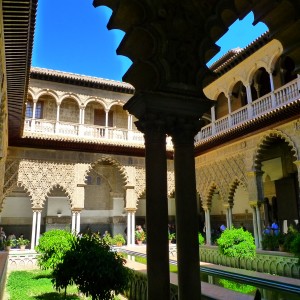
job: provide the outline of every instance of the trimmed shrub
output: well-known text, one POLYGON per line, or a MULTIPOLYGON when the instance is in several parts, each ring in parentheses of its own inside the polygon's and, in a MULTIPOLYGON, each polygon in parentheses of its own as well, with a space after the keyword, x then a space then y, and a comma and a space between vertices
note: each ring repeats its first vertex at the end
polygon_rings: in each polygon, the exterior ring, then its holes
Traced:
POLYGON ((296 257, 298 257, 298 265, 300 265, 300 233, 297 233, 294 238, 291 244, 291 245, 290 249, 293 254, 295 254, 296 257))
POLYGON ((202 234, 200 233, 198 233, 198 239, 199 245, 204 245, 205 241, 205 240, 202 234))
POLYGON ((242 229, 244 228, 227 228, 221 235, 221 237, 217 240, 219 251, 224 255, 230 257, 238 258, 240 260, 241 258, 248 259, 253 259, 256 255, 256 248, 253 237, 251 233, 242 229))
POLYGON ((43 269, 54 269, 58 263, 62 262, 65 252, 69 250, 72 244, 76 238, 71 232, 64 230, 57 229, 53 229, 44 233, 40 238, 38 246, 36 247, 36 251, 41 255, 38 255, 38 265, 43 269))
POLYGON ((67 286, 75 283, 80 291, 86 296, 91 296, 93 300, 95 299, 108 300, 114 299, 114 295, 122 292, 128 288, 130 277, 132 271, 124 266, 125 260, 118 254, 116 252, 110 251, 110 246, 103 240, 93 236, 84 235, 81 239, 77 239, 72 246, 65 254, 62 262, 57 265, 53 272, 53 281, 54 285, 57 290, 64 289, 66 290, 67 286))

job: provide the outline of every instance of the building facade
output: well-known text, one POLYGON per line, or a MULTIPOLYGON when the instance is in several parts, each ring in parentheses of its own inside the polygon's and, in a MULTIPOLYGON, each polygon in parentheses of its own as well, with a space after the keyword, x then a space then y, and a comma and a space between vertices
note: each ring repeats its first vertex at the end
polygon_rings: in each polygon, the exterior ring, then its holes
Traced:
MULTIPOLYGON (((128 232, 128 244, 135 244, 134 235, 135 224, 144 225, 146 217, 145 188, 145 160, 142 154, 135 155, 133 150, 126 155, 122 154, 123 147, 143 150, 145 137, 135 127, 136 118, 122 109, 135 90, 129 84, 45 69, 32 68, 25 113, 23 139, 41 140, 45 148, 9 147, 5 170, 1 223, 8 232, 23 233, 31 238, 32 249, 37 244, 40 233, 53 228, 67 228, 77 232, 93 231, 102 233, 107 229, 111 234, 128 232), (96 149, 85 152, 48 149, 46 143, 50 141, 75 141, 92 145, 113 147, 112 154, 96 149), (95 87, 85 86, 91 81, 95 87)), ((246 135, 219 145, 195 156, 197 191, 199 198, 198 208, 199 230, 205 229, 206 244, 214 244, 221 225, 240 227, 242 223, 255 237, 257 246, 261 248, 262 228, 275 220, 284 232, 290 224, 298 225, 299 220, 299 161, 298 156, 300 144, 299 125, 299 115, 290 114, 289 119, 265 127, 265 119, 276 110, 285 110, 287 105, 295 105, 299 100, 299 77, 291 75, 291 70, 282 68, 282 46, 278 41, 269 39, 266 33, 252 43, 260 48, 252 51, 253 45, 228 55, 215 64, 215 71, 220 76, 203 90, 216 103, 205 116, 206 125, 202 127, 195 140, 195 150, 239 127, 243 130, 245 124, 258 122, 262 128, 246 135), (227 63, 235 61, 247 51, 252 53, 239 62, 229 68, 227 63)), ((170 157, 168 165, 168 213, 170 223, 175 223, 174 172, 170 157)), ((169 139, 167 145, 171 154, 174 147, 169 139)))
POLYGON ((2 0, 1 19, 0 57, 1 61, 0 159, 1 222, 5 226, 21 226, 31 236, 32 246, 37 243, 40 232, 54 226, 66 226, 77 231, 94 223, 98 230, 101 224, 117 231, 127 227, 132 243, 135 214, 143 216, 145 212, 137 212, 144 202, 147 230, 147 257, 148 299, 170 299, 169 251, 167 226, 172 216, 176 215, 178 262, 178 281, 179 299, 200 299, 201 292, 197 233, 200 225, 205 224, 208 245, 212 242, 212 230, 223 223, 237 226, 241 219, 253 233, 259 248, 263 223, 277 219, 283 231, 289 223, 297 223, 299 216, 299 83, 300 52, 299 47, 299 0, 274 1, 270 0, 250 1, 246 0, 192 1, 161 1, 93 0, 94 6, 107 5, 113 10, 108 26, 126 32, 117 52, 128 57, 134 62, 123 78, 135 88, 120 84, 105 84, 101 81, 72 74, 55 74, 51 71, 30 71, 37 1, 16 1, 2 0), (216 42, 236 19, 241 19, 251 11, 254 13, 254 23, 262 21, 269 27, 269 36, 253 42, 244 52, 233 51, 209 69, 205 64, 219 51, 216 42), (133 124, 143 135, 143 143, 133 124), (95 192, 100 195, 93 202, 95 192), (175 207, 175 215, 168 207, 175 207), (121 106, 129 113, 123 113, 121 106))

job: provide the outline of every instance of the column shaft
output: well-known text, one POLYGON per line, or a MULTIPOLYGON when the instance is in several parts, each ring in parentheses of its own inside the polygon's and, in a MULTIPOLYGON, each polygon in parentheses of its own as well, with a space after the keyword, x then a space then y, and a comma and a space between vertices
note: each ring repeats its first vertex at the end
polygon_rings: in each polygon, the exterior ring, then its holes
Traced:
POLYGON ((166 134, 159 128, 155 128, 155 124, 151 124, 151 128, 147 128, 145 134, 145 150, 146 154, 145 158, 146 166, 146 205, 147 245, 147 264, 148 286, 148 299, 170 299, 170 279, 169 270, 168 215, 167 188, 167 173, 166 150, 166 134))
POLYGON ((37 211, 37 218, 36 233, 36 245, 38 245, 38 243, 40 236, 41 219, 41 211, 37 211))
POLYGON ((135 212, 131 212, 131 244, 134 245, 135 243, 135 212))
POLYGON ((71 229, 72 233, 75 233, 76 223, 76 219, 75 212, 72 212, 72 220, 71 229))
POLYGON ((187 299, 192 300, 201 299, 200 271, 199 264, 200 260, 199 255, 199 246, 197 237, 198 233, 197 199, 196 194, 195 166, 194 155, 194 140, 191 134, 182 135, 182 131, 173 135, 174 153, 175 181, 176 220, 176 224, 177 236, 176 235, 177 245, 178 278, 179 300, 187 299))
POLYGON ((252 206, 253 222, 253 228, 255 243, 255 244, 258 249, 259 245, 258 235, 257 226, 257 222, 256 211, 255 206, 252 206))
POLYGON ((259 206, 256 206, 256 214, 257 222, 258 238, 258 242, 259 248, 262 248, 261 242, 262 240, 262 235, 261 222, 260 211, 259 206))
POLYGON ((132 234, 131 230, 132 232, 131 227, 131 212, 129 211, 127 211, 127 244, 128 246, 131 245, 131 232, 132 234))
POLYGON ((31 242, 31 249, 33 250, 35 247, 36 231, 36 218, 37 212, 35 211, 33 211, 32 229, 31 242))
POLYGON ((79 210, 76 214, 76 233, 77 235, 80 231, 80 212, 79 210))

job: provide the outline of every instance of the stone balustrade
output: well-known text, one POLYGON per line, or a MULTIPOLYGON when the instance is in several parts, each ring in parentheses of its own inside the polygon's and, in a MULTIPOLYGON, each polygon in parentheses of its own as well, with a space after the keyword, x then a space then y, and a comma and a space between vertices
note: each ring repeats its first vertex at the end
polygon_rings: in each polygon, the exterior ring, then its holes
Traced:
POLYGON ((290 253, 273 251, 257 251, 257 255, 253 260, 245 259, 241 259, 240 262, 235 258, 227 257, 221 254, 216 246, 200 246, 200 261, 205 262, 231 267, 238 267, 238 264, 240 264, 240 268, 243 269, 276 275, 289 277, 296 278, 300 278, 300 267, 297 263, 299 259, 290 253))

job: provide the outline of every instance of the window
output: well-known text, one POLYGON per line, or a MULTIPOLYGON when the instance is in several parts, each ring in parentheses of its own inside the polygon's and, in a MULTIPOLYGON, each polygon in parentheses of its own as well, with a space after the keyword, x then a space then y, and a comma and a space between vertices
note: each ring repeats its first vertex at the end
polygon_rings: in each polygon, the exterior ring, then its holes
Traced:
POLYGON ((87 180, 86 178, 87 185, 91 185, 92 183, 92 177, 91 176, 87 176, 87 180))
POLYGON ((32 118, 33 114, 33 103, 32 101, 28 101, 26 105, 26 113, 25 111, 26 118, 32 118))
MULTIPOLYGON (((38 119, 42 119, 43 117, 43 102, 37 102, 36 105, 35 118, 38 119)), ((33 103, 32 101, 28 101, 26 107, 26 111, 25 113, 27 118, 33 118, 33 103)))
POLYGON ((101 177, 97 177, 96 181, 98 186, 99 185, 101 184, 101 177))
POLYGON ((43 117, 43 102, 37 102, 36 106, 35 117, 37 119, 42 119, 43 117))

